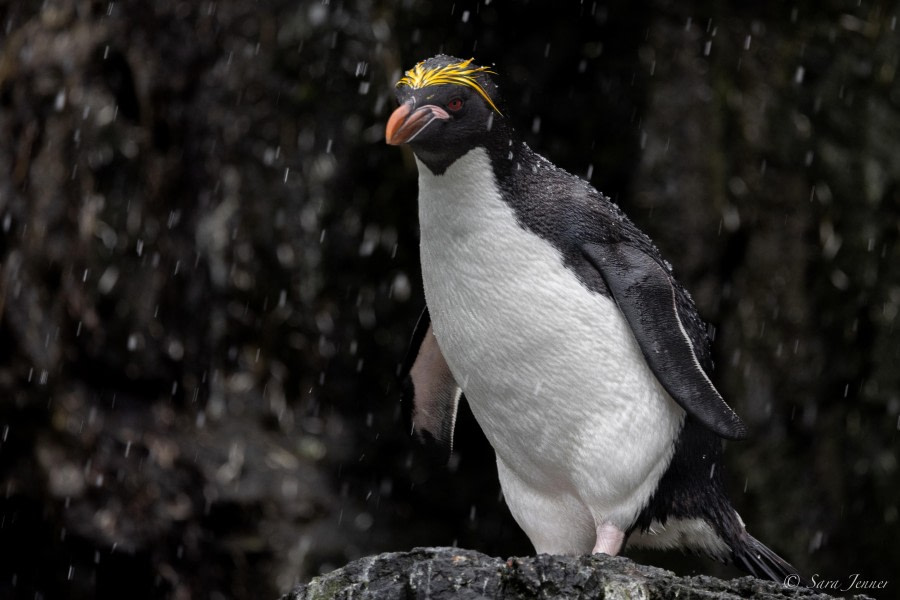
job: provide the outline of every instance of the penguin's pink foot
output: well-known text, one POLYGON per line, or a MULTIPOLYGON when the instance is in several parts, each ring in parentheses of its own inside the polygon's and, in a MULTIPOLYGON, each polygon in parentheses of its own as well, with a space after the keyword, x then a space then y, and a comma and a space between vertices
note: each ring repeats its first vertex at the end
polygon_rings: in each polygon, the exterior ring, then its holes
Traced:
POLYGON ((625 533, 612 524, 606 523, 602 523, 596 527, 596 540, 595 545, 592 551, 593 554, 602 553, 612 556, 617 555, 620 551, 624 542, 625 537, 625 533))

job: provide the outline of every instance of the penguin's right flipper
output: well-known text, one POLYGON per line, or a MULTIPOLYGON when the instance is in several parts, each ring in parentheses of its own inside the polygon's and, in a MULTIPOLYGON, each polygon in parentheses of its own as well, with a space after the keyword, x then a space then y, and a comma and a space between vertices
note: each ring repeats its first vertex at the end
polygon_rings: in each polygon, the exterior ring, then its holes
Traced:
POLYGON ((402 388, 402 398, 411 411, 412 432, 445 465, 453 449, 453 437, 461 390, 454 379, 438 345, 432 330, 427 306, 423 311, 415 328, 408 352, 399 372, 402 388))

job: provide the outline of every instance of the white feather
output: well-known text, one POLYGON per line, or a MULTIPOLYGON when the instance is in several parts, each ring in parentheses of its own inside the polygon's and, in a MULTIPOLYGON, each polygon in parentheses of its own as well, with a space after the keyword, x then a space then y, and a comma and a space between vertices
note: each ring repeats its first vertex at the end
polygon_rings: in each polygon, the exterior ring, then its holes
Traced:
POLYGON ((501 486, 510 509, 539 552, 590 553, 597 524, 610 523, 624 530, 631 526, 650 497, 669 462, 684 413, 667 394, 648 367, 624 317, 610 298, 587 290, 563 263, 561 253, 551 244, 519 225, 511 207, 502 200, 485 150, 478 147, 456 161, 443 175, 435 176, 419 161, 421 258, 426 297, 437 341, 455 378, 464 390, 473 412, 496 452, 501 486))
POLYGON ((708 522, 701 519, 669 519, 664 526, 654 520, 647 532, 636 532, 628 539, 628 546, 647 548, 660 550, 681 549, 689 549, 701 552, 718 559, 724 559, 730 555, 731 549, 708 522))

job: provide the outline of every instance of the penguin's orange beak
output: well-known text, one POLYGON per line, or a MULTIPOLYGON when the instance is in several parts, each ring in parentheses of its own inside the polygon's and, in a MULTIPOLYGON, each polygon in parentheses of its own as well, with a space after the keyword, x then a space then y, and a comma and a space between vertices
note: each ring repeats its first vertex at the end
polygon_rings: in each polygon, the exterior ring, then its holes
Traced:
POLYGON ((407 102, 399 106, 391 115, 387 123, 385 136, 387 144, 396 145, 410 142, 415 138, 435 120, 446 120, 451 117, 444 109, 436 105, 424 105, 413 110, 413 103, 407 102))

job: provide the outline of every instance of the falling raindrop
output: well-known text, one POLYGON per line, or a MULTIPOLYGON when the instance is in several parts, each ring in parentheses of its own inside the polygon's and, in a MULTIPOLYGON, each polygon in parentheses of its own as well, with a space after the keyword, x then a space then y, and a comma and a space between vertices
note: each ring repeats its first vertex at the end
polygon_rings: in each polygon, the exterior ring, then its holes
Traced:
POLYGON ((809 546, 809 552, 813 552, 819 549, 822 545, 824 538, 824 533, 820 530, 815 533, 810 541, 809 546))

